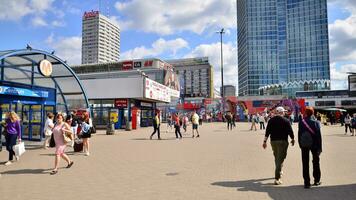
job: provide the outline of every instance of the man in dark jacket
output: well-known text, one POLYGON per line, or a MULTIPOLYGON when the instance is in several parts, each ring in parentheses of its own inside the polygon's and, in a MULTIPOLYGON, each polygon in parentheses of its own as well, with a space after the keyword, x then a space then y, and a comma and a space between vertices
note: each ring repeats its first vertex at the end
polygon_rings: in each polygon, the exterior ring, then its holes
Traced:
POLYGON ((151 134, 150 139, 152 139, 152 138, 157 131, 158 139, 159 140, 161 140, 160 135, 160 121, 159 112, 157 112, 156 111, 155 116, 153 120, 153 124, 154 132, 151 134))
POLYGON ((269 135, 271 138, 271 144, 273 152, 275 159, 275 184, 278 185, 282 184, 281 178, 282 172, 283 163, 287 155, 288 145, 289 145, 288 140, 288 135, 292 139, 291 143, 293 147, 295 142, 293 130, 289 121, 284 116, 286 110, 282 107, 276 107, 276 115, 269 120, 267 125, 265 137, 263 143, 264 150, 267 146, 267 142, 269 135))
POLYGON ((313 164, 313 169, 314 185, 317 186, 321 184, 320 180, 321 176, 320 165, 320 155, 322 151, 322 143, 320 127, 320 123, 313 118, 314 111, 312 107, 307 107, 305 111, 306 117, 299 122, 298 137, 298 142, 302 152, 303 175, 304 181, 304 186, 306 189, 311 187, 310 181, 309 170, 309 155, 311 151, 313 158, 312 162, 313 164), (302 134, 310 134, 312 139, 311 147, 303 147, 306 145, 301 144, 301 140, 302 134))

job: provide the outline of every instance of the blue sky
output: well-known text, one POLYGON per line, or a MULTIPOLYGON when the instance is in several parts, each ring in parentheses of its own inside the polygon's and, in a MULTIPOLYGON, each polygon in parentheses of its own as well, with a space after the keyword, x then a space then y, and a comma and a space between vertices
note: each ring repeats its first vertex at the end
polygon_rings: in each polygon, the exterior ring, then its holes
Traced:
MULTIPOLYGON (((0 9, 0 19, 1 35, 0 50, 24 48, 28 43, 35 48, 51 51, 55 50, 57 55, 71 64, 80 64, 81 48, 81 21, 84 11, 98 10, 100 1, 101 13, 105 14, 121 27, 121 59, 148 57, 157 57, 163 59, 203 56, 208 56, 214 67, 215 72, 214 77, 215 87, 219 87, 220 79, 219 71, 220 55, 219 35, 214 33, 223 27, 228 31, 224 36, 224 47, 225 79, 228 84, 237 85, 236 32, 236 0, 159 0, 42 0, 1 0, 0 9)), ((356 43, 356 0, 346 0, 340 1, 328 0, 331 66, 332 88, 337 89, 346 88, 346 71, 356 71, 356 50, 353 50, 356 43)))

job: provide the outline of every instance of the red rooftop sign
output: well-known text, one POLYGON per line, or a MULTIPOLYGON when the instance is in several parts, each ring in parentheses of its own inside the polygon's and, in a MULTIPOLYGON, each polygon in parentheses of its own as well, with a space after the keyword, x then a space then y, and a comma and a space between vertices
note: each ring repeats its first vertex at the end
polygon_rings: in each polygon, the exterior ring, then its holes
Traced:
POLYGON ((84 18, 87 19, 87 18, 96 17, 98 14, 99 16, 99 11, 91 11, 89 12, 84 12, 84 18))

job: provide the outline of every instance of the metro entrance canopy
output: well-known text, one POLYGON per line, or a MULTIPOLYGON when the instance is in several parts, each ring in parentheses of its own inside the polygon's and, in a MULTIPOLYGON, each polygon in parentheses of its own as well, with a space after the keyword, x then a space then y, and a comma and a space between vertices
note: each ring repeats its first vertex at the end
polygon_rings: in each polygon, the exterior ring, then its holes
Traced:
POLYGON ((52 54, 44 51, 32 49, 28 47, 27 49, 17 50, 0 51, 0 121, 4 121, 7 112, 11 111, 15 111, 21 119, 22 131, 22 135, 23 139, 36 140, 41 140, 43 136, 43 127, 47 112, 61 112, 68 113, 73 110, 81 110, 88 109, 89 105, 87 97, 81 82, 73 71, 63 60, 52 54))

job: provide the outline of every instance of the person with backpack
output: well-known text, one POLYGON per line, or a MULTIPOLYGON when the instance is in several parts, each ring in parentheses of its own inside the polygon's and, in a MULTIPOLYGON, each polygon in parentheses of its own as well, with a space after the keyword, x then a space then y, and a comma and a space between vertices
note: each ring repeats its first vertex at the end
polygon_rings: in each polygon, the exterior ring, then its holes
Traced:
POLYGON ((320 162, 320 155, 322 151, 322 141, 320 128, 320 124, 313 117, 314 113, 314 109, 311 107, 307 107, 305 111, 305 117, 299 122, 298 135, 298 142, 301 149, 302 155, 303 174, 304 182, 304 188, 309 189, 311 186, 310 182, 309 167, 309 156, 311 151, 313 158, 312 162, 313 164, 313 168, 314 186, 317 186, 321 184, 320 179, 321 179, 320 162))

